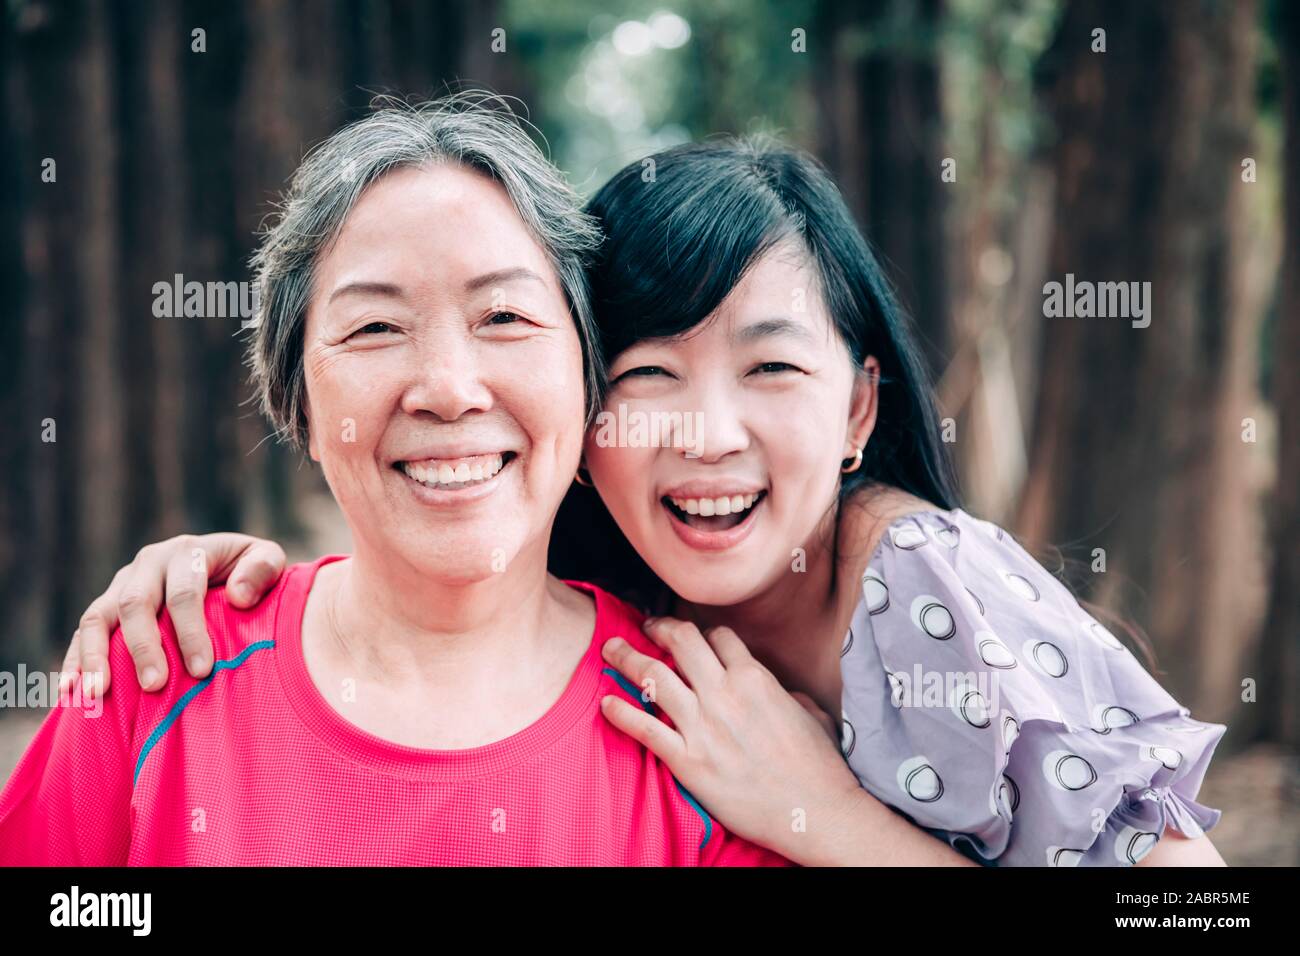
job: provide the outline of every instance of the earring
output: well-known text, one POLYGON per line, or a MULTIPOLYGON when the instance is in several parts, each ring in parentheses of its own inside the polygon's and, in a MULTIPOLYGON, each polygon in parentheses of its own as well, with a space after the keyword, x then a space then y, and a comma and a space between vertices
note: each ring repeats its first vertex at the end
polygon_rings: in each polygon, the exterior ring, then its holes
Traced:
POLYGON ((861 466, 863 459, 863 447, 856 448, 856 455, 851 459, 844 459, 841 465, 841 472, 845 474, 851 473, 855 471, 861 466))
POLYGON ((575 480, 578 485, 589 488, 594 486, 589 478, 584 479, 583 475, 583 471, 580 466, 575 473, 575 480))

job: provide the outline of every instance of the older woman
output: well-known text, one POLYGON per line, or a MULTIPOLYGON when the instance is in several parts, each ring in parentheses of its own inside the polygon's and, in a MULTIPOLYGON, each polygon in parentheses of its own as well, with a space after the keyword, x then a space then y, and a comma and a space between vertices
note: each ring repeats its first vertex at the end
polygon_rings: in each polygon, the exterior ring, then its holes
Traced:
MULTIPOLYGON (((384 109, 337 133, 304 162, 256 258, 263 310, 250 355, 265 411, 281 433, 304 445, 322 470, 356 541, 354 555, 295 566, 256 610, 239 610, 221 590, 172 597, 202 602, 217 661, 205 680, 187 675, 164 615, 170 666, 163 694, 146 694, 120 681, 96 720, 74 707, 54 708, 0 797, 0 864, 669 864, 782 862, 780 858, 723 831, 649 752, 600 716, 601 696, 628 692, 601 662, 600 646, 617 633, 653 654, 631 609, 597 588, 549 578, 545 562, 552 521, 575 472, 597 372, 581 263, 597 237, 570 190, 514 121, 462 97, 419 109, 384 109)), ((113 642, 113 667, 130 665, 124 641, 113 642)), ((810 720, 809 741, 830 748, 810 720)))

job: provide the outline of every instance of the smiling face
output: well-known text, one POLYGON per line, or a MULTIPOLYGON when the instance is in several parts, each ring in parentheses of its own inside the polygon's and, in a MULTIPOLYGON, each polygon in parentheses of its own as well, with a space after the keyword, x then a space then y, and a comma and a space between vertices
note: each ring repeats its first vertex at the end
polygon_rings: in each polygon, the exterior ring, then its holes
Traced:
MULTIPOLYGON (((590 431, 583 456, 599 494, 632 545, 671 589, 689 602, 719 606, 737 604, 759 595, 792 570, 792 548, 810 548, 837 497, 841 466, 868 438, 876 416, 874 376, 859 374, 823 303, 815 269, 797 243, 782 242, 758 259, 712 315, 681 338, 642 340, 612 359, 606 411, 629 422, 678 412, 684 422, 697 413, 701 434, 688 447, 621 447, 608 441, 614 429, 590 431)), ((870 374, 879 370, 874 358, 862 366, 870 374)))
POLYGON ((310 454, 318 461, 359 546, 384 560, 398 560, 447 582, 473 582, 507 566, 524 550, 543 560, 552 522, 579 460, 584 416, 583 360, 578 335, 554 271, 502 188, 483 175, 454 165, 397 169, 371 185, 353 208, 336 240, 317 264, 303 335, 310 454))

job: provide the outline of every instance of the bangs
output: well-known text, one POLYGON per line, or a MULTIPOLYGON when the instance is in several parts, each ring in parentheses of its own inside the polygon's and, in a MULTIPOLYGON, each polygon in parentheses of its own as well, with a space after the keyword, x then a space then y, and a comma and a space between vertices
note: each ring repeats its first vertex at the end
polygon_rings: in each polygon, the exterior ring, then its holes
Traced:
POLYGON ((606 237, 593 272, 593 295, 604 355, 608 362, 641 340, 683 336, 703 323, 736 287, 753 263, 780 241, 800 234, 801 225, 784 205, 750 150, 691 144, 657 155, 657 168, 633 164, 618 174, 595 195, 588 210, 601 221, 606 237), (645 179, 651 169, 657 172, 656 179, 645 179))

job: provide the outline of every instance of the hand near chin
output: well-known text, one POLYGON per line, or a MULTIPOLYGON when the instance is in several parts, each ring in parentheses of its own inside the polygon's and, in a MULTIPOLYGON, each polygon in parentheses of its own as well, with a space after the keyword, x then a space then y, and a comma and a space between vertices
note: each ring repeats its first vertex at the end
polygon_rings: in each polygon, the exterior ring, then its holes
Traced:
POLYGON ((638 651, 618 637, 604 643, 604 659, 642 690, 642 699, 652 702, 671 719, 673 726, 623 698, 609 694, 601 703, 608 720, 655 753, 702 806, 732 832, 806 865, 826 861, 855 804, 865 793, 839 753, 835 721, 803 694, 791 695, 750 652, 734 632, 722 626, 703 634, 693 625, 670 617, 646 620, 643 631, 672 657, 679 671, 638 651))

